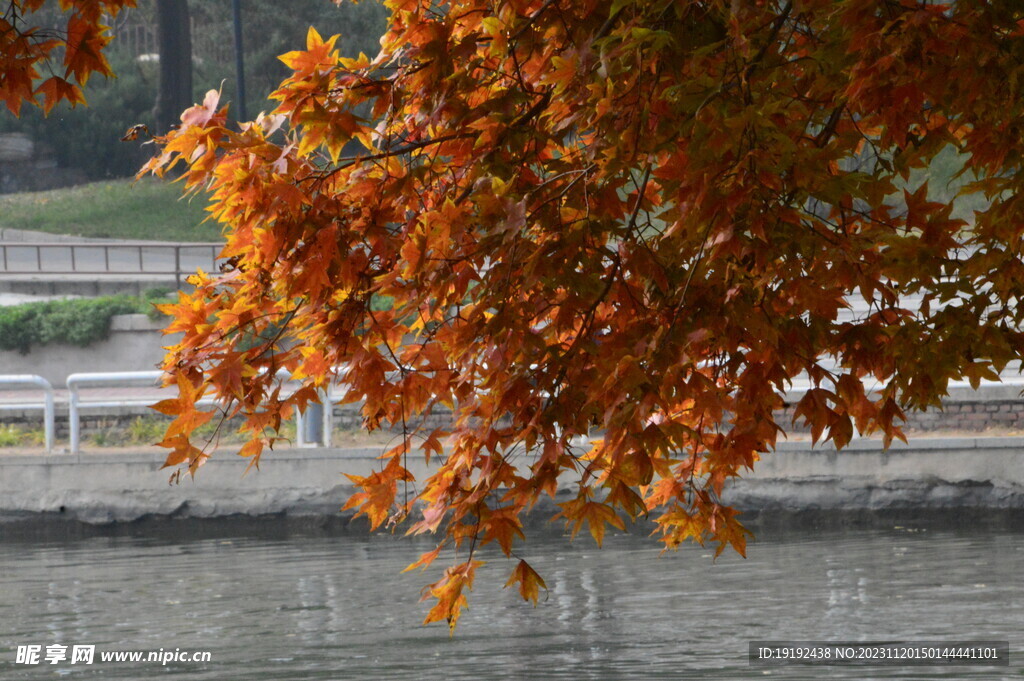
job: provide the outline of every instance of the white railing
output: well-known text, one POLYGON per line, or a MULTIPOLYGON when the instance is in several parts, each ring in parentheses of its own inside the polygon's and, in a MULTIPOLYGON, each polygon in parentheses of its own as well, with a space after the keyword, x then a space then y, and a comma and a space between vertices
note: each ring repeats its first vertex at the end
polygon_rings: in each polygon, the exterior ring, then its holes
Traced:
POLYGON ((165 375, 163 371, 153 370, 151 371, 95 373, 75 373, 68 376, 66 380, 68 391, 69 421, 69 447, 72 454, 77 456, 80 452, 81 426, 80 411, 82 407, 101 408, 114 408, 126 406, 148 406, 154 402, 151 396, 144 397, 120 396, 115 399, 106 399, 92 400, 84 399, 80 389, 85 386, 108 385, 114 384, 119 387, 141 383, 155 388, 165 375))
MULTIPOLYGON (((82 388, 91 386, 124 387, 141 384, 151 387, 161 387, 165 372, 155 371, 74 373, 67 378, 69 417, 69 447, 71 454, 80 454, 81 428, 81 409, 86 408, 114 408, 152 405, 155 401, 153 394, 135 396, 122 394, 112 398, 101 396, 97 398, 82 393, 82 388)), ((332 444, 333 401, 339 397, 336 391, 341 388, 333 384, 328 389, 319 391, 320 404, 313 406, 312 413, 295 412, 296 445, 300 447, 321 446, 329 448, 332 444), (319 428, 308 426, 310 417, 319 421, 319 428)), ((42 400, 29 400, 0 402, 0 410, 43 409, 44 415, 45 450, 52 453, 55 437, 55 391, 51 384, 40 375, 20 375, 0 375, 0 385, 27 386, 39 388, 44 392, 42 400)), ((807 379, 797 379, 781 394, 786 401, 795 402, 808 390, 814 387, 807 379)), ((1000 381, 982 380, 981 385, 986 387, 1005 386, 1024 387, 1024 375, 1003 375, 1000 381)), ((950 381, 948 388, 971 388, 969 381, 950 381)), ((278 377, 285 383, 292 378, 287 371, 279 370, 278 377)), ((213 397, 205 397, 197 403, 207 405, 216 403, 213 397)))
MULTIPOLYGON (((154 402, 153 395, 137 396, 123 395, 113 399, 108 398, 90 399, 80 391, 85 386, 110 386, 125 387, 141 383, 153 387, 161 387, 165 372, 153 369, 153 371, 75 373, 66 377, 69 397, 69 450, 74 455, 80 454, 81 428, 81 408, 113 408, 129 406, 151 406, 154 402)), ((325 406, 319 416, 320 424, 319 437, 307 438, 305 414, 295 411, 296 443, 299 447, 321 446, 328 447, 331 443, 331 409, 325 406)), ((290 373, 281 369, 277 375, 283 382, 290 380, 290 373)), ((196 404, 213 404, 217 401, 211 397, 203 397, 196 404)), ((321 400, 326 406, 327 396, 321 390, 321 400)))
POLYGON ((44 441, 46 452, 50 453, 53 449, 55 426, 55 407, 54 390, 50 382, 41 376, 24 374, 26 375, 0 375, 0 385, 17 385, 38 387, 44 391, 43 402, 7 403, 0 403, 0 409, 9 410, 22 410, 42 407, 44 411, 44 441))

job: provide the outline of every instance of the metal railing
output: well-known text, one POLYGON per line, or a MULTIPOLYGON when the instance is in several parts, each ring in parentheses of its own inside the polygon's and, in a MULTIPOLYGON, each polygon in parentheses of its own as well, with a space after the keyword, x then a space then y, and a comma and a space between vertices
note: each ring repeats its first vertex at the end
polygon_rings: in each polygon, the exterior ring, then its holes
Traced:
POLYGON ((152 397, 141 397, 121 396, 115 399, 83 400, 81 388, 87 386, 116 384, 122 386, 142 383, 155 388, 164 375, 163 371, 153 370, 151 371, 99 373, 75 373, 68 376, 66 382, 68 391, 69 445, 70 452, 74 455, 80 454, 81 426, 80 410, 84 407, 103 408, 114 408, 126 406, 148 406, 154 403, 152 397))
POLYGON ((80 274, 97 276, 120 274, 153 275, 174 275, 176 286, 180 288, 183 279, 200 267, 214 272, 217 268, 218 255, 224 244, 207 242, 114 241, 108 242, 58 242, 27 241, 23 242, 0 242, 0 274, 80 274))
POLYGON ((38 387, 44 391, 44 396, 42 404, 38 402, 12 403, 0 403, 0 409, 7 410, 22 410, 42 407, 44 411, 44 441, 46 452, 51 453, 53 449, 55 426, 55 405, 54 390, 50 382, 41 376, 24 374, 26 375, 0 375, 0 385, 17 385, 38 387))
MULTIPOLYGON (((152 394, 135 396, 123 394, 114 398, 100 396, 97 400, 82 392, 82 388, 101 386, 131 387, 140 384, 150 387, 162 387, 163 371, 152 371, 75 373, 67 377, 69 433, 69 451, 75 455, 80 454, 81 434, 81 409, 86 408, 114 408, 136 406, 150 406, 157 401, 152 394)), ((319 391, 320 409, 312 409, 305 413, 296 410, 294 418, 296 429, 296 445, 300 447, 318 446, 331 447, 332 441, 333 401, 339 398, 339 387, 332 384, 328 389, 319 391)), ((0 375, 0 385, 39 387, 44 393, 42 400, 6 401, 0 403, 0 410, 42 409, 44 413, 45 448, 48 454, 52 452, 55 438, 55 391, 51 383, 41 376, 25 374, 21 375, 0 375)), ((809 381, 797 379, 781 396, 788 401, 796 401, 807 391, 815 387, 809 381)), ((1005 386, 1024 387, 1024 375, 1001 376, 1001 381, 982 380, 981 385, 986 387, 1005 386)), ((949 388, 971 388, 968 381, 950 381, 949 388)), ((287 371, 279 370, 278 377, 285 383, 291 378, 287 371)), ((211 397, 204 397, 197 404, 211 405, 217 401, 211 397)), ((286 389, 285 396, 292 392, 286 389)))
MULTIPOLYGON (((86 408, 113 408, 129 406, 151 406, 155 401, 152 395, 140 396, 123 395, 113 399, 108 398, 90 399, 80 391, 84 386, 113 386, 125 387, 141 384, 151 387, 161 387, 165 372, 153 369, 153 371, 76 373, 67 376, 69 415, 69 450, 74 455, 80 454, 81 434, 81 409, 86 408)), ((327 394, 321 391, 321 396, 324 406, 319 417, 319 433, 315 427, 308 433, 306 415, 296 409, 294 420, 296 429, 296 443, 298 447, 320 446, 329 447, 331 443, 331 409, 327 407, 327 394)), ((211 397, 203 397, 196 404, 208 405, 215 404, 216 400, 211 397)), ((281 369, 277 375, 284 383, 290 379, 290 374, 281 369)))

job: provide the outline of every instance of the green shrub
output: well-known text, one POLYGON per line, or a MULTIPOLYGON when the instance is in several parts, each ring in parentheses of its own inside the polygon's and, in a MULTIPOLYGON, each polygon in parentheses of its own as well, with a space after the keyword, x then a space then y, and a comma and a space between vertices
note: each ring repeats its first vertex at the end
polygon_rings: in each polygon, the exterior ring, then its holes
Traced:
POLYGON ((37 317, 38 343, 43 344, 60 342, 81 347, 85 347, 96 341, 105 339, 109 334, 111 318, 116 315, 137 313, 141 307, 136 299, 127 297, 112 297, 92 299, 65 301, 55 301, 47 311, 37 317))
POLYGON ((38 428, 31 428, 21 425, 8 424, 4 426, 0 426, 0 447, 37 446, 43 445, 45 441, 45 435, 43 430, 38 428))
POLYGON ((128 296, 112 296, 98 298, 45 301, 0 308, 0 350, 16 350, 24 354, 28 353, 34 345, 61 343, 83 347, 109 337, 111 319, 116 315, 140 313, 149 313, 154 309, 150 300, 128 296))
POLYGON ((123 444, 123 439, 122 434, 116 432, 112 429, 107 429, 98 431, 94 433, 89 437, 89 441, 92 446, 101 447, 111 447, 123 444))
POLYGON ((152 320, 156 321, 167 317, 157 307, 157 305, 167 304, 177 302, 177 293, 171 289, 161 288, 155 288, 145 291, 142 296, 143 312, 152 320))
POLYGON ((0 447, 10 447, 19 445, 21 442, 21 435, 20 430, 13 425, 7 425, 5 426, 0 426, 0 447))
POLYGON ((167 425, 166 419, 150 417, 146 418, 139 416, 127 428, 126 438, 129 444, 153 444, 163 440, 167 425))

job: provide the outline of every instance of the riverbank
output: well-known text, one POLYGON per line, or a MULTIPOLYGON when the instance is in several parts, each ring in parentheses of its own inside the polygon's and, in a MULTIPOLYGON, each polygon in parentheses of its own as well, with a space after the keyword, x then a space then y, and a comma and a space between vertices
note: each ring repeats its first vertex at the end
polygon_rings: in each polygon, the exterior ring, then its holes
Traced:
MULTIPOLYGON (((0 519, 9 520, 61 519, 96 525, 131 522, 146 518, 186 519, 277 516, 316 522, 341 518, 338 510, 354 489, 344 474, 367 475, 379 465, 380 447, 292 449, 276 451, 264 457, 260 470, 245 471, 249 461, 226 453, 211 458, 194 479, 186 477, 176 484, 169 484, 170 470, 161 470, 164 454, 153 449, 85 452, 81 456, 0 453, 0 519)), ((751 515, 776 516, 801 513, 863 515, 878 513, 997 511, 1013 514, 1024 509, 1024 438, 1018 437, 913 438, 910 444, 897 443, 885 451, 878 440, 856 440, 840 453, 829 447, 812 447, 809 442, 786 442, 758 463, 754 472, 731 483, 724 500, 751 515)), ((410 467, 419 481, 431 474, 419 457, 410 456, 410 467)), ((572 481, 564 481, 567 494, 572 481)))

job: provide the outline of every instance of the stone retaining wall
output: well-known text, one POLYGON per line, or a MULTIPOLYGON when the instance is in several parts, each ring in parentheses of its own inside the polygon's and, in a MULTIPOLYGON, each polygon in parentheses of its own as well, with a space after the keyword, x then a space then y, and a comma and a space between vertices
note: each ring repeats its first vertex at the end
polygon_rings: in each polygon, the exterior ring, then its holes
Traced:
POLYGON ((61 344, 50 344, 33 347, 30 352, 24 355, 16 351, 0 351, 0 374, 33 374, 43 376, 56 388, 65 387, 67 375, 79 372, 149 371, 158 367, 164 356, 163 346, 172 345, 177 342, 176 336, 163 336, 162 331, 167 321, 156 321, 143 314, 113 316, 109 338, 84 347, 61 344))
MULTIPOLYGON (((343 473, 366 476, 380 465, 378 448, 357 449, 319 449, 275 451, 264 456, 259 470, 246 472, 248 461, 236 456, 213 456, 193 479, 184 475, 179 484, 168 485, 169 470, 161 470, 163 455, 156 452, 87 453, 80 456, 0 455, 0 520, 39 514, 96 523, 134 520, 150 515, 176 517, 217 517, 271 514, 333 516, 354 489, 343 473)), ((942 510, 959 509, 1024 509, 1024 438, 959 438, 898 443, 885 452, 877 441, 859 440, 840 453, 829 447, 814 448, 807 443, 786 443, 757 463, 755 471, 727 485, 724 500, 746 511, 882 511, 904 509, 942 510)), ((432 474, 419 456, 410 456, 410 466, 418 481, 432 474)), ((571 491, 577 481, 564 477, 559 487, 571 491)))
MULTIPOLYGON (((924 412, 906 412, 907 421, 903 429, 918 432, 950 431, 981 432, 994 429, 1003 430, 1024 430, 1024 399, 1012 400, 1004 399, 989 401, 983 399, 983 389, 971 401, 961 401, 952 398, 945 400, 942 409, 930 409, 924 412)), ((788 432, 805 433, 809 430, 802 425, 802 419, 792 426, 794 407, 789 407, 778 414, 779 422, 788 432)))

